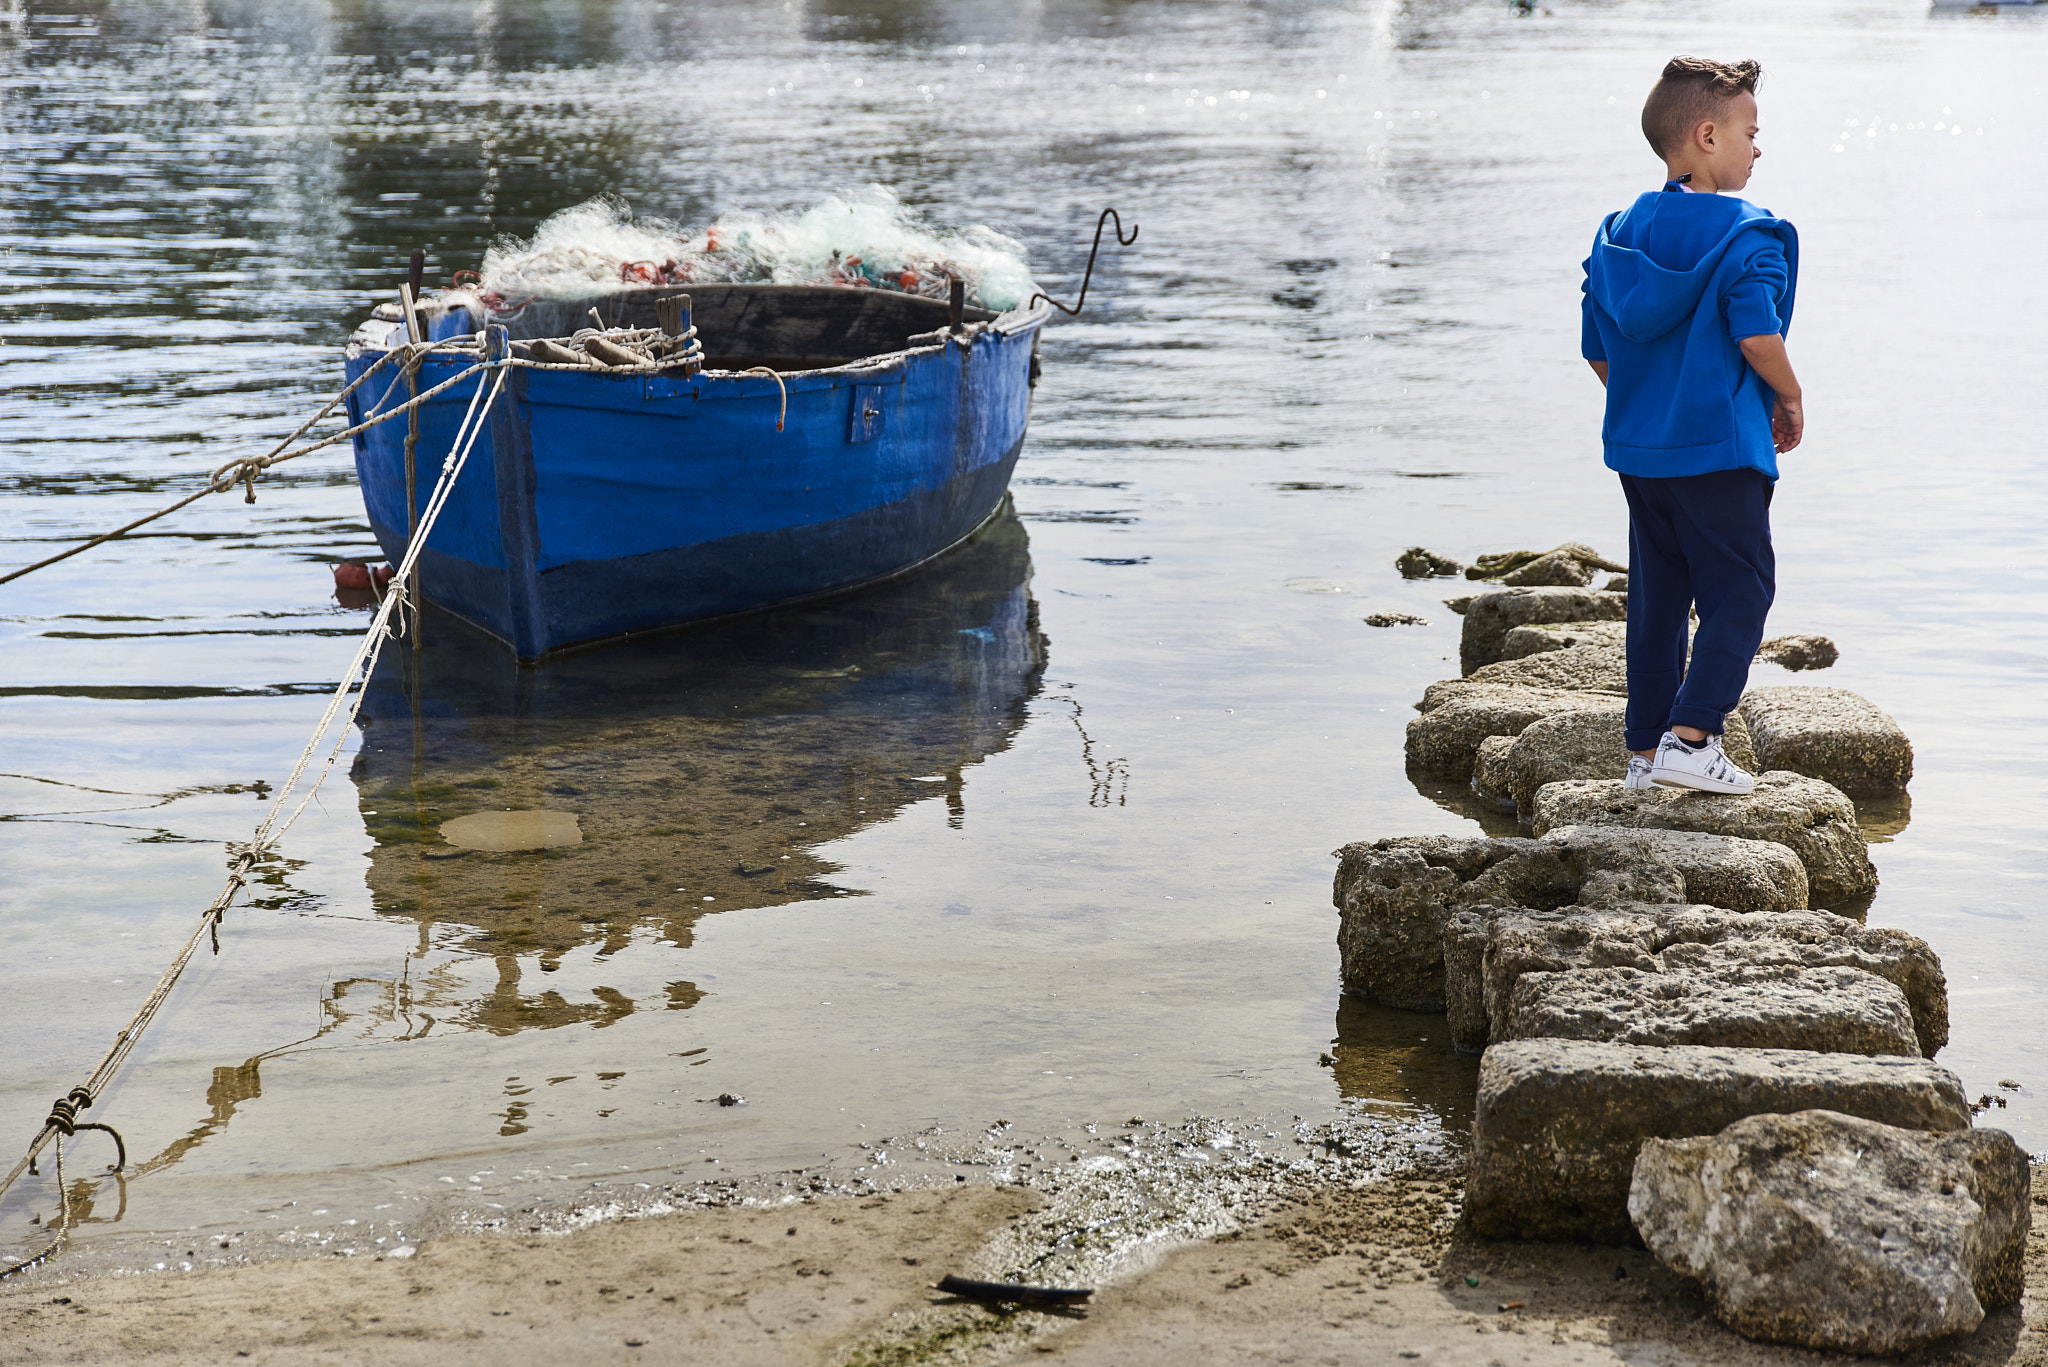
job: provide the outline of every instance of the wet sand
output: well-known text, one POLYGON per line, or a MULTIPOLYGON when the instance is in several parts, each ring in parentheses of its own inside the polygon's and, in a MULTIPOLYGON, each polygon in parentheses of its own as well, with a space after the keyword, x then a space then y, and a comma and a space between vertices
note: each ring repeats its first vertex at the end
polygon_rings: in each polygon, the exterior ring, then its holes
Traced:
MULTIPOLYGON (((82 1278, 59 1265, 0 1288, 0 1363, 189 1362, 424 1364, 632 1361, 858 1365, 1054 1361, 1094 1364, 1420 1362, 1452 1365, 1641 1363, 1776 1367, 1851 1359, 1751 1343, 1715 1324, 1699 1291, 1640 1251, 1485 1242, 1459 1231, 1457 1182, 1424 1174, 1301 1190, 1240 1229, 1176 1249, 1124 1281, 1103 1287, 1085 1313, 994 1313, 930 1289, 945 1271, 968 1270, 1040 1203, 1027 1187, 974 1184, 949 1191, 825 1197, 779 1208, 721 1208, 605 1224, 567 1236, 469 1235, 429 1242, 410 1260, 298 1260, 159 1276, 82 1278)), ((2035 1367, 2048 1357, 2048 1168, 2037 1167, 2026 1302, 1992 1314, 1977 1334, 1936 1344, 1906 1361, 1954 1367, 2035 1367)))

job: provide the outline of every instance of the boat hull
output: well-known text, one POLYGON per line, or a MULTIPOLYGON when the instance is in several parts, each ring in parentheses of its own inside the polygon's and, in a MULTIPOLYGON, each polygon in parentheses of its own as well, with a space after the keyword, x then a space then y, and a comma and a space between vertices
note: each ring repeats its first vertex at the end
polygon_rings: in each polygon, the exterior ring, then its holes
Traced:
MULTIPOLYGON (((513 369, 419 560, 424 598, 499 637, 523 660, 591 642, 802 601, 901 574, 967 537, 1002 504, 1029 417, 1037 315, 1012 316, 1012 327, 987 324, 862 362, 772 377, 707 371, 694 375, 513 369)), ((356 465, 372 532, 394 564, 407 549, 403 420, 372 428, 356 437, 356 465)), ((422 406, 413 498, 424 508, 481 376, 422 406)), ((347 362, 351 381, 376 362, 382 349, 357 343, 347 362)), ((354 421, 377 404, 378 377, 350 398, 354 421)), ((457 364, 435 360, 422 368, 422 389, 457 373, 457 364)))

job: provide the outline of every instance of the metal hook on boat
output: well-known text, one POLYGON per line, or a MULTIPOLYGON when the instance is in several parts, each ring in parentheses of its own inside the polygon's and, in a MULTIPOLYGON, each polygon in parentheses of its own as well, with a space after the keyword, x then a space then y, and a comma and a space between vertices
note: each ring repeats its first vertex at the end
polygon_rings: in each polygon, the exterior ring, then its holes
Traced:
POLYGON ((1139 229, 1134 223, 1127 238, 1124 234, 1119 213, 1112 207, 1104 209, 1099 217, 1092 246, 1081 289, 1074 306, 1068 307, 1042 292, 1034 294, 1027 304, 1027 308, 1041 299, 1070 316, 1077 315, 1083 307, 1101 243, 1104 227, 1113 220, 1116 225, 1116 240, 1119 246, 1129 246, 1137 240, 1139 229))

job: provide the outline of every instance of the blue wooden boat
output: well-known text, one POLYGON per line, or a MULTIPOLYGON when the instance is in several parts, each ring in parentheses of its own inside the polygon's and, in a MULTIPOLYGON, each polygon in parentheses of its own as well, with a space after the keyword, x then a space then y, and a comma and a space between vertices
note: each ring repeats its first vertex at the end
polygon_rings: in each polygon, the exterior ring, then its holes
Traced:
MULTIPOLYGON (((423 597, 501 639, 523 660, 574 646, 816 598, 902 574, 964 540, 1001 506, 1025 434, 1047 304, 999 315, 965 308, 955 328, 946 303, 897 292, 824 286, 700 285, 689 288, 704 370, 514 369, 419 559, 423 597)), ((375 425, 354 438, 359 481, 373 534, 394 564, 406 551, 405 421, 375 425)), ((507 323, 513 341, 565 337, 589 322, 593 304, 606 327, 655 328, 658 302, 678 291, 642 288, 575 302, 534 303, 507 323)), ((473 394, 465 383, 421 406, 414 498, 424 507, 473 394)), ((347 347, 347 377, 353 382, 407 336, 394 304, 359 327, 347 347)), ((421 308, 430 339, 476 333, 485 320, 459 296, 421 308)), ((470 361, 435 356, 420 368, 422 391, 456 374, 470 361)), ((386 384, 380 375, 349 398, 351 422, 361 422, 386 384)))

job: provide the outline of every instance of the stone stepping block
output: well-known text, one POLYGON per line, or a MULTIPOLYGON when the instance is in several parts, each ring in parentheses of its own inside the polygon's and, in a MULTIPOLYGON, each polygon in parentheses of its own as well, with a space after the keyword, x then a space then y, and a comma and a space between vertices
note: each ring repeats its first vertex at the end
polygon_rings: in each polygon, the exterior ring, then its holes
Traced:
POLYGON ((1701 1280, 1721 1322, 1752 1339, 1838 1353, 1897 1356, 1978 1328, 1988 1311, 2021 1300, 2030 1216, 2030 1175, 2027 1156, 2009 1135, 1995 1129, 1933 1134, 1838 1110, 1830 1108, 1745 1117, 1708 1136, 1647 1140, 1634 1164, 1628 1207, 1645 1244, 1668 1267, 1701 1280))
POLYGON ((1506 761, 1518 738, 1514 736, 1490 736, 1480 741, 1475 753, 1470 786, 1476 794, 1495 803, 1502 811, 1515 812, 1516 805, 1506 761))
POLYGON ((1585 646, 1595 646, 1610 650, 1621 650, 1625 647, 1626 621, 1608 621, 1552 623, 1515 627, 1503 636, 1500 654, 1503 664, 1538 654, 1585 646))
POLYGON ((1636 1243, 1628 1208, 1631 1173, 1645 1141, 1711 1135, 1745 1116, 1826 1107, 1911 1130, 1966 1132, 1972 1120, 1960 1080, 1948 1070, 1927 1060, 1794 1051, 1688 1047, 1652 1048, 1547 1039, 1506 1043, 1488 1049, 1481 1063, 1464 1213, 1483 1237, 1636 1243))
POLYGON ((1630 967, 1522 974, 1492 1024, 1501 1039, 1571 1039, 1643 1045, 1709 1045, 1752 1048, 1784 1048, 1869 1055, 1920 1055, 1908 1002, 1897 986, 1858 969, 1842 967, 1755 966, 1727 954, 1706 965, 1647 972, 1630 967))
MULTIPOLYGON (((1832 908, 1869 898, 1880 882, 1850 798, 1824 781, 1782 770, 1761 773, 1751 796, 1722 796, 1667 789, 1625 790, 1618 781, 1557 781, 1538 787, 1528 808, 1536 836, 1564 826, 1605 826, 1700 831, 1775 842, 1793 851, 1807 871, 1811 904, 1832 908)), ((1723 745, 1738 764, 1732 726, 1723 745)), ((1526 738, 1537 729, 1534 724, 1522 734, 1526 738)), ((1505 755, 1500 762, 1504 771, 1510 767, 1505 755)))
POLYGON ((1807 893, 1804 870, 1790 850, 1775 844, 1697 833, 1568 827, 1538 839, 1425 836, 1352 843, 1334 852, 1340 863, 1334 883, 1342 977, 1346 992, 1403 1009, 1445 1011, 1445 927, 1454 911, 1476 906, 1551 909, 1566 906, 1705 903, 1737 910, 1782 911, 1804 907, 1807 893))
MULTIPOLYGON (((1899 989, 1906 1004, 1914 1051, 1929 1057, 1948 1044, 1949 1006, 1942 963, 1927 942, 1900 930, 1869 927, 1821 912, 1740 913, 1709 906, 1637 906, 1609 908, 1568 907, 1550 911, 1510 908, 1465 909, 1452 914, 1445 931, 1446 1003, 1454 1045, 1472 1052, 1509 1038, 1518 981, 1528 973, 1555 974, 1627 968, 1649 977, 1671 971, 1715 971, 1734 976, 1754 970, 1846 968, 1872 975, 1899 989)), ((1833 1050, 1816 1036, 1789 1047, 1833 1050)), ((1733 1038, 1694 1043, 1748 1043, 1733 1038)))
POLYGON ((1567 622, 1618 621, 1626 615, 1626 595, 1583 587, 1555 586, 1510 588, 1474 596, 1464 611, 1461 644, 1461 672, 1466 674, 1502 659, 1506 633, 1520 626, 1567 622))
POLYGON ((1484 666, 1468 676, 1466 682, 1610 693, 1625 697, 1627 690, 1627 661, 1621 648, 1596 645, 1586 645, 1545 652, 1484 666))
MULTIPOLYGON (((1496 771, 1508 797, 1524 812, 1533 812, 1539 790, 1549 784, 1578 779, 1621 779, 1626 773, 1629 752, 1624 747, 1625 698, 1593 702, 1581 708, 1552 713, 1527 725, 1498 759, 1496 771)), ((1748 770, 1757 764, 1747 729, 1738 714, 1729 715, 1722 747, 1732 761, 1748 770)), ((1597 821, 1577 824, 1626 825, 1631 823, 1597 821)), ((1664 829, 1704 829, 1675 824, 1664 829)), ((1575 823, 1551 822, 1552 827, 1575 823)))
POLYGON ((1754 689, 1745 695, 1738 708, 1749 727, 1759 760, 1765 768, 1789 770, 1825 781, 1854 796, 1905 791, 1913 772, 1912 744, 1895 720, 1862 697, 1848 690, 1807 686, 1780 686, 1754 689))
POLYGON ((1491 736, 1517 736, 1534 722, 1562 712, 1613 707, 1613 696, 1587 692, 1482 685, 1437 698, 1440 703, 1407 723, 1405 744, 1407 765, 1413 770, 1460 779, 1471 777, 1479 743, 1491 736))

